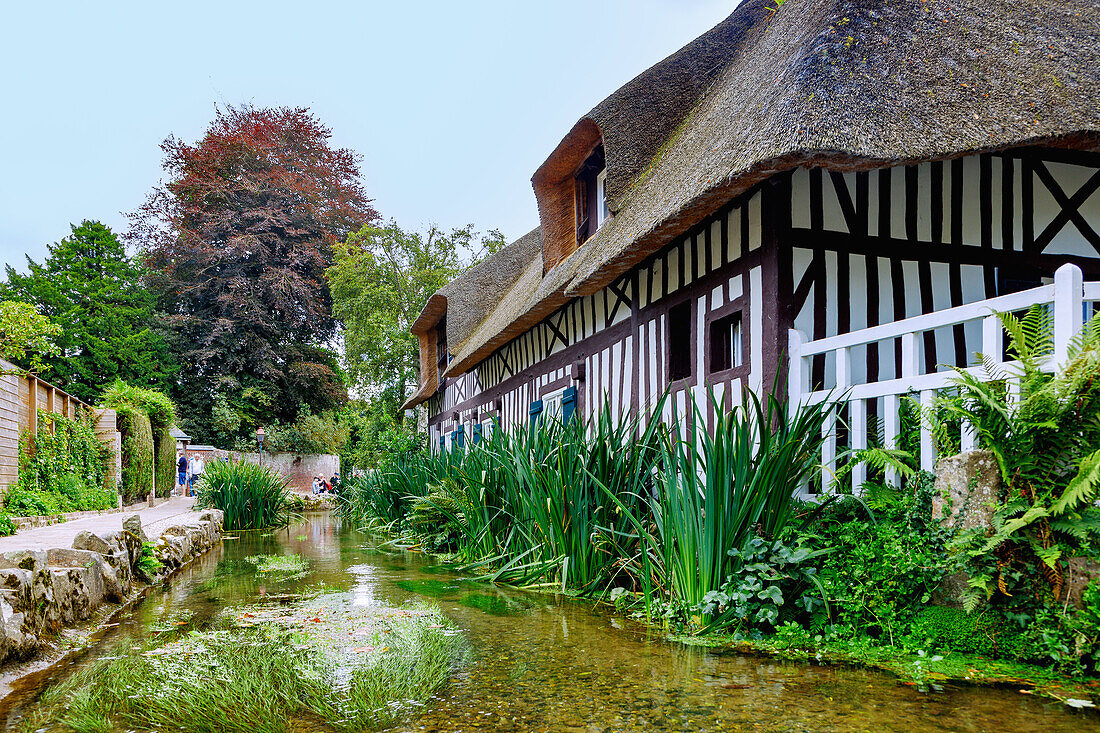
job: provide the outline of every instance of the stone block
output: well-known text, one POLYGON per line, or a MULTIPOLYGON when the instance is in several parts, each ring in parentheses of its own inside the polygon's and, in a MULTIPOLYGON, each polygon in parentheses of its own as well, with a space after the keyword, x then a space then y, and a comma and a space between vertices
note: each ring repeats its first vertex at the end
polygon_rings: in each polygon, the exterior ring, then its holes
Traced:
POLYGON ((946 526, 965 531, 970 529, 991 527, 993 514, 1001 499, 1001 478, 999 469, 992 453, 984 450, 974 450, 939 460, 935 467, 935 494, 933 498, 933 517, 942 519, 946 526))
POLYGON ((96 552, 105 556, 111 553, 111 549, 108 543, 102 538, 89 531, 84 530, 77 534, 72 544, 72 548, 76 550, 84 550, 96 552))
POLYGON ((1068 600, 1075 608, 1081 608, 1083 604, 1082 600, 1084 591, 1091 582, 1100 578, 1100 562, 1087 557, 1073 557, 1066 560, 1065 584, 1063 591, 1062 601, 1068 600))
POLYGON ((19 550, 0 554, 0 569, 13 568, 17 568, 33 572, 47 568, 47 561, 46 552, 39 550, 19 550))
POLYGON ((131 533, 143 543, 149 541, 147 536, 142 528, 140 516, 137 514, 132 514, 123 519, 123 529, 131 533))

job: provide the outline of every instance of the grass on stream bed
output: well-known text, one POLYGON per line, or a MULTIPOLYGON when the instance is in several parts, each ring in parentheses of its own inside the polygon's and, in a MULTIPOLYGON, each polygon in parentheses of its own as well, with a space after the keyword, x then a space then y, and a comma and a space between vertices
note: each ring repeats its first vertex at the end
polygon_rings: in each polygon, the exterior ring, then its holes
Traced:
POLYGON ((436 610, 427 607, 393 610, 366 618, 338 605, 245 613, 210 628, 162 637, 139 653, 95 661, 46 691, 22 721, 21 731, 54 730, 101 733, 131 730, 198 731, 213 733, 279 733, 304 730, 360 731, 389 726, 432 695, 468 658, 466 639, 436 610))

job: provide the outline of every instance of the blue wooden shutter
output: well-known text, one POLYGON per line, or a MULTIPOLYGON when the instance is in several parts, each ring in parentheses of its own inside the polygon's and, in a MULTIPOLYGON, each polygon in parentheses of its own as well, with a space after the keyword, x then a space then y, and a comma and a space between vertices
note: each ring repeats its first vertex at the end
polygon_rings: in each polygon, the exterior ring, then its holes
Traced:
POLYGON ((446 436, 441 433, 439 440, 439 447, 441 455, 446 451, 446 436))
POLYGON ((575 386, 571 386, 564 391, 562 399, 562 421, 565 422, 569 420, 577 409, 578 391, 575 386))
POLYGON ((472 443, 476 445, 481 441, 482 437, 482 425, 479 423, 473 425, 472 432, 472 443))
POLYGON ((543 409, 543 400, 535 400, 530 405, 529 409, 530 423, 535 424, 543 409))
POLYGON ((453 439, 453 443, 454 447, 458 449, 462 449, 464 445, 464 427, 460 426, 455 430, 453 439))

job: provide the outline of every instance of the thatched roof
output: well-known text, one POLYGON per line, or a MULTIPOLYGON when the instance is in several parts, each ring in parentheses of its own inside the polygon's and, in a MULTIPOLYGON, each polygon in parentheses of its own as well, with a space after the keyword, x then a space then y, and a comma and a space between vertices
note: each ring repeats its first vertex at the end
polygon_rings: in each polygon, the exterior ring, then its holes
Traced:
MULTIPOLYGON (((1100 4, 1093 0, 788 0, 772 15, 773 0, 745 0, 725 21, 618 90, 581 119, 534 176, 535 187, 572 169, 595 124, 602 136, 607 163, 609 204, 614 215, 588 242, 544 276, 530 263, 506 297, 488 307, 476 301, 466 304, 462 323, 479 322, 464 339, 448 336, 455 357, 448 374, 462 373, 573 297, 598 290, 761 179, 805 164, 844 171, 890 166, 1034 144, 1100 150, 1100 4)), ((448 319, 458 303, 448 298, 448 319)))

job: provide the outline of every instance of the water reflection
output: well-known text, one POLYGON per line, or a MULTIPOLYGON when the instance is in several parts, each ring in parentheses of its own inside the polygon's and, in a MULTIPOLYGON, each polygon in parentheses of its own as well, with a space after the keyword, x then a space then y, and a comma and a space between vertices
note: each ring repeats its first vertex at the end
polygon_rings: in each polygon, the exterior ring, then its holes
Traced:
POLYGON ((937 695, 924 695, 885 675, 860 670, 789 663, 718 653, 671 643, 622 617, 567 598, 505 590, 466 582, 431 565, 420 555, 379 550, 370 538, 326 515, 312 515, 308 520, 282 531, 268 534, 244 533, 196 562, 168 589, 151 597, 107 636, 90 655, 118 655, 166 625, 203 623, 220 613, 267 598, 274 601, 321 589, 350 591, 355 606, 394 605, 425 599, 440 606, 469 636, 477 658, 414 719, 394 730, 401 731, 898 731, 1100 731, 1097 719, 1006 690, 952 689, 937 695), (261 554, 299 554, 308 561, 309 571, 293 578, 261 573, 243 558, 261 554))

